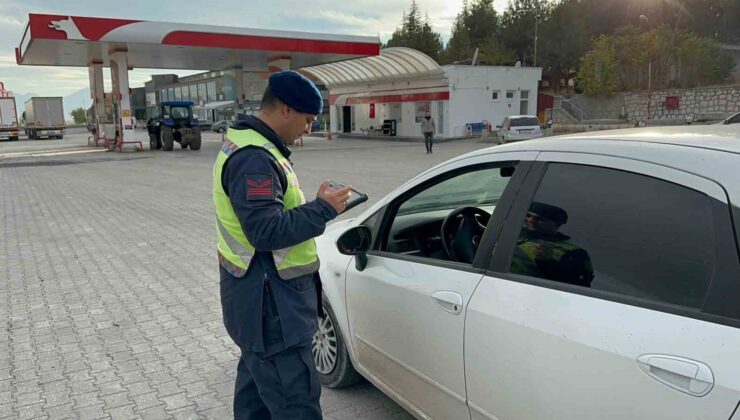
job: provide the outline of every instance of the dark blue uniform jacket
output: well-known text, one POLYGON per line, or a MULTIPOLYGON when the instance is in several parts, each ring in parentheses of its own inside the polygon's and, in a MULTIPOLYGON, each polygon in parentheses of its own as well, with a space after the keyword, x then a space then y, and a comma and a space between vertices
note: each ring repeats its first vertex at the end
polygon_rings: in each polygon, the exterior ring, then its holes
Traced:
MULTIPOLYGON (((263 354, 265 358, 284 349, 310 343, 317 326, 317 291, 320 286, 317 273, 285 281, 279 278, 271 251, 293 246, 323 233, 326 223, 336 217, 337 213, 330 204, 320 198, 288 211, 284 211, 283 196, 288 187, 286 177, 274 157, 264 149, 257 147, 246 147, 229 156, 222 173, 222 185, 230 200, 248 240, 257 250, 244 277, 239 279, 221 268, 221 293, 225 324, 228 332, 242 350, 263 354), (268 178, 274 180, 272 194, 249 194, 247 181, 252 180, 262 181, 268 178)), ((285 158, 289 158, 291 152, 278 135, 268 126, 256 117, 250 117, 245 121, 239 121, 233 128, 237 129, 256 130, 278 148, 285 158)))

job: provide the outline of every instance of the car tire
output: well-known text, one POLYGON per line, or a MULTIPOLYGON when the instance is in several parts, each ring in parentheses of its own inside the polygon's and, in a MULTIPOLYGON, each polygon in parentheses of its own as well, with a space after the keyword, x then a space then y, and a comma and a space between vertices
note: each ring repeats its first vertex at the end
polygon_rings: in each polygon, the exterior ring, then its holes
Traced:
POLYGON ((353 366, 343 337, 338 325, 336 317, 326 296, 322 294, 322 300, 324 317, 318 319, 319 327, 312 341, 312 353, 319 378, 321 384, 329 388, 344 388, 355 384, 363 379, 353 366), (331 354, 335 356, 332 364, 331 360, 331 354))
POLYGON ((162 127, 160 133, 162 145, 162 150, 167 151, 172 151, 174 146, 174 134, 172 130, 168 127, 162 127))
POLYGON ((223 133, 225 130, 222 128, 218 128, 217 132, 219 133, 223 133))

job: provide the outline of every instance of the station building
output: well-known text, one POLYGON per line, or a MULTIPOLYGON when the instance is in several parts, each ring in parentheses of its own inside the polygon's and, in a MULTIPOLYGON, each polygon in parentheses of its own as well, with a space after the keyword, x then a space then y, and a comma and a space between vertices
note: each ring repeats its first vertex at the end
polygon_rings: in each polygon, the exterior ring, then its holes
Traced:
POLYGON ((364 135, 386 135, 404 137, 421 137, 420 122, 427 110, 434 117, 439 137, 449 138, 467 136, 471 130, 480 129, 483 122, 498 125, 506 116, 524 114, 536 115, 538 83, 542 74, 541 68, 526 67, 452 65, 441 66, 425 54, 409 48, 382 48, 379 55, 303 68, 303 72, 328 88, 329 100, 331 132, 364 135))
MULTIPOLYGON (((421 137, 420 122, 428 110, 435 119, 439 137, 462 137, 481 129, 484 121, 494 127, 507 116, 524 114, 537 115, 537 88, 542 68, 523 67, 453 65, 441 66, 425 54, 409 48, 394 47, 382 49, 378 55, 299 69, 304 74, 316 82, 325 98, 325 114, 321 116, 322 125, 334 133, 366 136, 421 137)), ((269 73, 242 72, 244 96, 240 104, 235 95, 236 73, 227 71, 212 71, 179 78, 174 75, 153 76, 152 81, 147 83, 147 103, 156 103, 169 100, 189 100, 195 104, 194 111, 200 118, 212 120, 234 120, 240 115, 248 115, 257 112, 269 73)))

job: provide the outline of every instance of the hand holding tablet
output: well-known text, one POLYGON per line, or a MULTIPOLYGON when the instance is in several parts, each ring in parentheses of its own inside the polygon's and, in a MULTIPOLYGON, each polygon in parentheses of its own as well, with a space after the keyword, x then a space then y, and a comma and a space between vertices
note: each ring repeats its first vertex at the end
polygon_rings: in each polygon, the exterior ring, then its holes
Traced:
POLYGON ((347 187, 343 184, 333 180, 328 180, 323 184, 318 196, 327 201, 334 206, 338 213, 342 213, 347 211, 368 200, 368 196, 367 195, 351 187, 347 187), (340 198, 340 203, 332 203, 332 200, 336 199, 336 192, 343 196, 340 198), (346 191, 350 195, 343 194, 346 191), (324 184, 326 184, 326 189, 324 188, 324 184), (324 194, 322 195, 322 190, 324 194))

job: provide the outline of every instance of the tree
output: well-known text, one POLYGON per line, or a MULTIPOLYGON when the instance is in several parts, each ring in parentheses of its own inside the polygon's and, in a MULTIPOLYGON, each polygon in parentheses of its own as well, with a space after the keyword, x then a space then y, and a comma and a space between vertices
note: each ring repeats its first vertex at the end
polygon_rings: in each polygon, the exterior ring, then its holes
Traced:
POLYGON ((463 62, 472 59, 475 49, 479 49, 480 63, 489 65, 512 64, 516 61, 515 54, 501 41, 498 31, 498 24, 499 20, 493 5, 493 0, 476 0, 470 7, 466 1, 463 2, 463 8, 457 16, 453 25, 451 37, 445 52, 445 59, 446 63, 463 62))
POLYGON ((434 31, 430 24, 428 16, 422 19, 420 10, 415 0, 412 0, 409 12, 404 14, 401 27, 396 29, 389 40, 384 47, 406 47, 415 49, 426 54, 436 61, 439 59, 443 51, 443 44, 440 35, 434 31))
POLYGON ((467 1, 463 0, 463 10, 457 15, 453 25, 450 39, 444 53, 444 62, 448 64, 461 61, 472 58, 473 52, 471 45, 469 31, 466 25, 466 18, 469 12, 467 1))
POLYGON ((79 107, 73 110, 72 110, 70 114, 73 118, 75 124, 81 124, 86 123, 86 112, 84 108, 83 107, 79 107))
POLYGON ((501 35, 503 41, 506 46, 514 50, 517 56, 524 64, 531 65, 535 62, 534 57, 534 50, 535 28, 549 17, 552 7, 547 0, 516 0, 510 3, 503 15, 501 35))
POLYGON ((493 6, 493 0, 477 0, 470 6, 469 13, 463 15, 464 24, 467 29, 472 49, 480 47, 485 43, 489 42, 497 36, 498 17, 493 6))
POLYGON ((553 8, 551 14, 539 27, 538 35, 537 64, 543 68, 543 73, 550 76, 552 80, 552 85, 558 91, 561 78, 568 78, 578 67, 581 58, 588 50, 590 46, 588 35, 584 9, 580 0, 564 0, 553 8))
POLYGON ((581 60, 581 65, 576 80, 580 88, 588 95, 612 95, 616 90, 616 55, 612 38, 608 36, 601 36, 594 42, 593 49, 586 54, 581 60))
POLYGON ((517 59, 515 52, 505 46, 501 40, 496 37, 491 37, 484 41, 480 48, 480 60, 481 64, 494 65, 514 65, 517 59))
POLYGON ((690 87, 723 83, 729 79, 736 64, 731 55, 722 49, 716 41, 707 37, 702 37, 686 30, 677 30, 666 25, 660 25, 648 31, 642 31, 633 25, 619 28, 611 35, 602 35, 594 42, 593 47, 582 59, 577 79, 580 87, 589 95, 605 95, 624 90, 646 89, 649 83, 652 89, 661 89, 669 87, 690 87), (651 69, 648 75, 648 63, 651 69))

